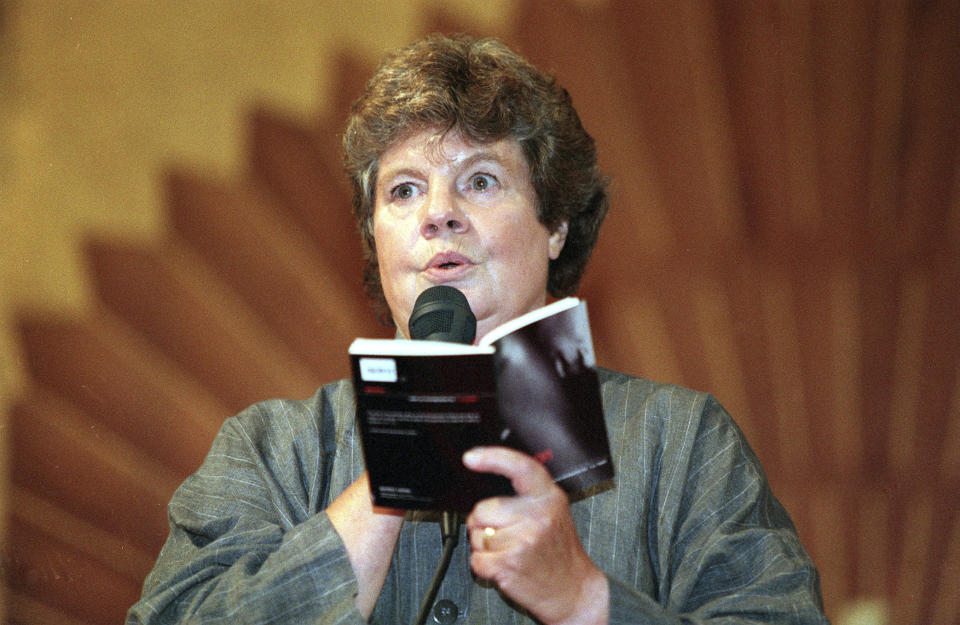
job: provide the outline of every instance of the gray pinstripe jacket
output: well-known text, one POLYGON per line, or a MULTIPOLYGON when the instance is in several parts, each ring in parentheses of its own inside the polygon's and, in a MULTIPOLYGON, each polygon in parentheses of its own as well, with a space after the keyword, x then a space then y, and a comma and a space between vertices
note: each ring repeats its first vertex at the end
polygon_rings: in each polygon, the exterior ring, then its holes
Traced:
MULTIPOLYGON (((817 573, 800 544, 788 515, 772 495, 758 462, 731 417, 708 395, 603 370, 600 374, 607 425, 617 475, 614 487, 571 503, 573 516, 586 551, 610 579, 612 623, 824 623, 817 573)), ((342 543, 322 510, 364 470, 355 424, 351 382, 339 381, 323 387, 307 401, 272 400, 251 407, 225 422, 201 468, 180 487, 169 504, 170 534, 138 602, 128 613, 127 623, 364 623, 354 606, 356 583, 342 543)), ((424 513, 410 513, 403 526, 386 582, 370 622, 412 623, 441 553, 438 525, 424 513)), ((462 538, 438 597, 457 605, 458 623, 524 623, 533 621, 481 581, 472 579, 468 563, 468 540, 462 538)))

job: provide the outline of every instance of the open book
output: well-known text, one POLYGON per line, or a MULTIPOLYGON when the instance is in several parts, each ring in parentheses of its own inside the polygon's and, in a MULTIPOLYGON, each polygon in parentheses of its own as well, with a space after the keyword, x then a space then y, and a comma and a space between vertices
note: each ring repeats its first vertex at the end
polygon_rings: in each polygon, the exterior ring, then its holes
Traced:
POLYGON ((382 339, 356 339, 349 348, 357 403, 357 416, 374 502, 380 506, 467 512, 480 498, 513 493, 509 481, 500 476, 471 472, 462 465, 461 455, 477 445, 502 445, 519 449, 544 463, 557 483, 570 493, 614 477, 585 303, 575 298, 566 298, 521 316, 489 332, 476 346, 442 342, 382 339))

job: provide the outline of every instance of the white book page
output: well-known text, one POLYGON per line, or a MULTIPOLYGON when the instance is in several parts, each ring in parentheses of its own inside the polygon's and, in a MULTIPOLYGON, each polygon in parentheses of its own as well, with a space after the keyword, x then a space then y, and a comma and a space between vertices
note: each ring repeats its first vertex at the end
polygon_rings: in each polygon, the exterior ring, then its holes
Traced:
POLYGON ((480 340, 479 345, 485 346, 490 345, 499 339, 520 328, 555 314, 575 307, 580 304, 580 299, 575 297, 568 297, 529 312, 505 323, 492 330, 480 340))
POLYGON ((353 341, 348 350, 350 354, 381 356, 429 356, 483 354, 492 354, 495 350, 490 346, 476 346, 449 342, 421 340, 395 339, 376 339, 358 338, 353 341))
POLYGON ((470 345, 440 341, 397 339, 380 339, 358 338, 353 341, 348 350, 350 354, 381 356, 410 356, 488 354, 494 353, 495 349, 492 345, 495 341, 520 328, 563 311, 576 307, 582 302, 577 297, 568 297, 529 312, 498 326, 481 339, 478 345, 470 345))

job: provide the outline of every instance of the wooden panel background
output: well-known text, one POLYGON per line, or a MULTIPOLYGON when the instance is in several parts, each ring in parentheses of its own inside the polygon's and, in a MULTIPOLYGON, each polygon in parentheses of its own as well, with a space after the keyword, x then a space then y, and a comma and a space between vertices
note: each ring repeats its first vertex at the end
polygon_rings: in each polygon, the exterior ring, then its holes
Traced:
MULTIPOLYGON (((853 599, 883 599, 894 623, 960 624, 960 227, 960 4, 951 0, 862 2, 780 0, 758 3, 713 1, 572 3, 526 0, 506 40, 568 86, 613 180, 613 207, 579 294, 589 300, 599 358, 604 366, 714 392, 740 422, 821 570, 828 613, 834 618, 853 599)), ((372 317, 359 288, 360 252, 340 165, 338 137, 346 107, 371 69, 345 49, 332 114, 306 126, 265 105, 248 114, 248 170, 239 178, 218 178, 194 163, 173 164, 162 178, 170 224, 166 238, 148 246, 112 239, 91 240, 85 251, 101 307, 88 319, 26 314, 18 325, 33 380, 32 389, 10 409, 12 505, 4 557, 11 623, 117 623, 135 596, 165 536, 165 503, 178 483, 199 464, 221 420, 255 400, 277 396, 308 397, 319 384, 346 374, 345 348, 355 335, 390 336, 372 317)), ((447 30, 470 30, 438 14, 434 26, 447 30)))

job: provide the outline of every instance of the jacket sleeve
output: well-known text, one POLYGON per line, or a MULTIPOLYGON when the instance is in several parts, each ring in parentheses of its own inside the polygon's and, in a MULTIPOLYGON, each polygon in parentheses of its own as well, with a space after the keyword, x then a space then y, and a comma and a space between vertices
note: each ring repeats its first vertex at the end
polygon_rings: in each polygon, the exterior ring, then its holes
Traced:
POLYGON ((822 608, 817 571, 801 545, 789 516, 773 495, 760 466, 739 428, 714 398, 698 394, 692 405, 675 401, 665 402, 658 415, 664 425, 652 456, 644 535, 653 577, 648 592, 639 591, 635 585, 609 575, 611 625, 701 623, 828 624, 822 608))
POLYGON ((333 432, 322 432, 316 404, 274 401, 256 406, 225 422, 201 468, 181 485, 168 506, 170 533, 154 567, 145 582, 141 600, 128 611, 127 624, 213 623, 364 623, 353 602, 358 587, 341 540, 321 507, 329 494, 332 456, 322 449, 332 449, 333 432))

